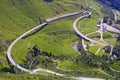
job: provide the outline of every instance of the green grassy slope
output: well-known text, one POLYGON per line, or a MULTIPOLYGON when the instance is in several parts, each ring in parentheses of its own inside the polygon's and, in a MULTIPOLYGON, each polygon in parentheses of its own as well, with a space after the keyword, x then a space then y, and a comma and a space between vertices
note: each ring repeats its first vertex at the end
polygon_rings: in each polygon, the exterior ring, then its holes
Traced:
POLYGON ((78 0, 75 2, 71 0, 67 1, 63 0, 63 1, 58 0, 54 0, 54 1, 50 3, 44 2, 44 0, 34 0, 36 1, 28 0, 5 0, 3 1, 4 0, 0 1, 0 30, 1 32, 0 39, 8 40, 9 39, 13 39, 27 30, 39 24, 38 16, 39 18, 40 16, 43 22, 45 19, 49 17, 49 18, 60 14, 72 12, 81 10, 80 9, 79 5, 80 1, 78 0))
MULTIPOLYGON (((52 18, 52 17, 77 11, 79 11, 81 10, 80 6, 84 4, 83 0, 75 0, 77 1, 69 0, 55 0, 52 2, 48 3, 43 0, 5 0, 1 0, 0 3, 0 41, 4 42, 6 43, 4 45, 7 46, 16 38, 28 30, 38 25, 39 25, 40 22, 38 18, 40 17, 42 22, 43 22, 48 18, 52 18)), ((69 56, 69 57, 73 56, 77 54, 71 47, 71 42, 77 38, 78 37, 75 37, 72 27, 73 18, 68 19, 70 20, 66 20, 54 23, 55 24, 50 24, 47 28, 42 30, 42 31, 35 34, 27 38, 22 40, 15 45, 16 46, 14 50, 12 51, 14 52, 12 56, 15 58, 18 58, 14 56, 19 56, 18 61, 19 62, 21 62, 24 58, 26 53, 26 49, 29 47, 33 46, 35 44, 39 44, 38 47, 46 51, 51 52, 57 55, 69 56), (52 34, 53 34, 55 30, 58 34, 58 36, 51 35, 50 37, 49 33, 52 34), (48 40, 43 38, 45 38, 51 38, 48 40), (58 37, 60 36, 61 38, 59 39, 58 37), (66 33, 67 31, 67 34, 63 34, 66 33), (38 38, 41 37, 43 37, 42 38, 38 38), (20 43, 22 42, 23 44, 20 43), (67 36, 67 40, 66 38, 67 36), (22 56, 21 54, 22 52, 22 56), (61 36, 62 35, 64 36, 61 36), (56 41, 58 42, 55 42, 56 41), (52 44, 54 45, 51 45, 52 44), (67 52, 68 51, 70 52, 67 52)), ((9 68, 9 66, 6 57, 6 52, 7 48, 3 49, 5 50, 0 51, 0 71, 3 69, 9 68)), ((0 42, 0 47, 3 47, 3 44, 0 42)))
POLYGON ((59 0, 54 0, 54 1, 50 3, 44 2, 44 0, 34 0, 36 1, 28 0, 3 0, 5 1, 0 1, 0 33, 1 31, 0 36, 0 40, 6 41, 7 40, 12 40, 14 39, 25 32, 26 31, 40 24, 39 23, 38 17, 39 17, 43 20, 41 21, 44 22, 46 18, 50 18, 56 16, 61 15, 65 13, 71 13, 69 12, 79 11, 80 9, 80 5, 82 4, 81 1, 77 0, 76 1, 75 3, 73 0, 66 1, 66 0, 61 1, 59 0))
MULTIPOLYGON (((5 1, 0 1, 0 33, 0 39, 4 41, 8 41, 11 40, 11 42, 20 35, 24 33, 26 31, 38 25, 39 25, 39 16, 41 19, 44 23, 47 18, 51 18, 55 16, 60 16, 60 15, 69 13, 82 10, 81 9, 81 6, 85 7, 85 1, 83 0, 55 0, 52 2, 48 3, 43 0, 3 0, 5 1)), ((16 43, 12 50, 12 56, 17 63, 22 64, 25 59, 26 54, 28 50, 28 48, 32 48, 35 45, 37 45, 39 49, 43 50, 41 51, 51 52, 53 55, 66 58, 72 58, 79 54, 72 48, 72 43, 78 39, 73 29, 72 24, 74 21, 78 16, 74 17, 72 17, 65 19, 60 20, 55 22, 48 25, 44 28, 36 33, 24 39, 22 39, 16 43)), ((79 69, 80 70, 87 68, 89 69, 89 67, 85 66, 79 66, 71 62, 69 66, 69 60, 67 61, 68 60, 65 61, 61 60, 59 66, 57 66, 61 69, 67 69, 74 70, 74 66, 75 67, 77 68, 75 70, 79 69)), ((80 30, 82 25, 83 29, 84 28, 89 26, 93 28, 97 22, 97 19, 99 16, 96 17, 96 12, 93 11, 93 17, 91 17, 91 20, 87 19, 81 21, 81 25, 79 28, 80 30), (88 23, 85 22, 87 21, 88 23)), ((6 51, 2 51, 0 55, 0 64, 1 62, 2 66, 0 66, 0 69, 9 68, 6 58, 6 51)), ((90 5, 95 7, 96 10, 97 8, 99 13, 100 11, 100 9, 98 5, 92 0, 90 1, 90 5)), ((6 76, 2 76, 1 80, 2 79, 4 80, 4 77, 8 76, 10 79, 14 79, 15 78, 11 77, 15 75, 3 74, 6 76)), ((20 77, 25 77, 22 75, 20 75, 20 77)), ((34 77, 30 78, 32 80, 33 78, 34 77)), ((88 32, 87 30, 86 34, 88 32)), ((37 66, 40 67, 40 65, 37 66)), ((38 78, 40 77, 35 77, 38 78)))
POLYGON ((0 76, 0 80, 74 80, 76 79, 65 78, 53 75, 47 75, 43 76, 42 74, 36 75, 31 75, 26 73, 24 74, 14 74, 6 73, 8 74, 4 73, 1 73, 0 76))

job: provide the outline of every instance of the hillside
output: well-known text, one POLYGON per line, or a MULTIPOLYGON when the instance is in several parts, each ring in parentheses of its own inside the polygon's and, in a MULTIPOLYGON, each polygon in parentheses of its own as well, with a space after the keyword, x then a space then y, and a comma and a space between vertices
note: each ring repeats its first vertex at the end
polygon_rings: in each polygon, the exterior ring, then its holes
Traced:
POLYGON ((112 7, 119 4, 116 0, 106 0, 108 1, 102 0, 1 0, 0 3, 0 80, 15 80, 13 79, 20 80, 71 80, 78 79, 78 80, 82 78, 87 79, 91 78, 97 80, 97 79, 118 80, 120 79, 120 74, 119 76, 120 71, 119 64, 120 66, 119 60, 120 56, 119 52, 120 50, 119 37, 120 30, 115 26, 120 25, 113 19, 120 16, 119 11, 114 10, 110 7, 112 7), (72 16, 67 16, 75 13, 79 14, 72 16), (57 20, 49 21, 49 20, 57 18, 57 20), (63 18, 58 18, 58 17, 66 16, 63 18), (84 13, 79 13, 80 12, 80 11, 84 13), (115 4, 113 5, 113 1, 115 4))
POLYGON ((79 11, 80 9, 81 8, 77 6, 80 6, 80 1, 78 0, 75 2, 71 1, 73 0, 67 1, 63 1, 55 0, 52 2, 48 2, 50 3, 43 1, 45 0, 38 0, 34 1, 30 0, 14 0, 8 1, 10 0, 6 0, 4 1, 0 1, 0 16, 1 14, 0 21, 0 26, 1 32, 0 39, 7 40, 11 40, 15 38, 19 35, 26 31, 27 30, 41 23, 42 22, 44 22, 46 18, 48 18, 65 13, 73 12, 75 11, 79 11), (72 5, 70 4, 73 3, 72 5), (64 5, 65 4, 67 5, 64 5), (72 8, 74 9, 71 9, 72 8), (8 34, 10 35, 7 35, 8 34))
MULTIPOLYGON (((48 18, 50 18, 64 14, 71 13, 71 12, 80 11, 83 6, 84 2, 79 1, 81 0, 76 0, 76 2, 75 2, 72 0, 67 1, 65 0, 54 0, 51 2, 47 2, 44 0, 34 0, 36 1, 30 0, 1 0, 0 3, 0 65, 0 71, 5 73, 10 72, 14 73, 14 69, 12 72, 10 66, 6 58, 6 54, 7 48, 13 40, 28 30, 44 22, 48 18)), ((25 45, 21 45, 21 48, 25 47, 25 45)), ((43 34, 43 36, 48 36, 50 35, 43 34)), ((72 24, 72 22, 70 21, 65 21, 68 22, 72 24)), ((21 50, 20 52, 24 52, 24 49, 23 51, 21 50)), ((8 76, 5 74, 4 74, 4 76, 8 76)), ((62 22, 63 24, 66 22, 62 22)), ((58 26, 58 30, 60 29, 58 26)), ((73 51, 72 51, 73 53, 75 52, 73 51)), ((67 25, 66 23, 65 25, 67 25)), ((1 72, 0 74, 2 74, 1 72)), ((34 46, 34 43, 33 44, 34 46)), ((44 46, 44 43, 43 44, 44 46)))

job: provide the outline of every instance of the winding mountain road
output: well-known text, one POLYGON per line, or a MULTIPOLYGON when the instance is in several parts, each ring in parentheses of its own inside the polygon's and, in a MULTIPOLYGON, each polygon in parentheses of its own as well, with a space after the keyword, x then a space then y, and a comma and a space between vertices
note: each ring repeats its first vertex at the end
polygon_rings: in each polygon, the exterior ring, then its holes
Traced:
POLYGON ((11 43, 11 44, 8 48, 7 52, 7 56, 8 60, 12 63, 12 65, 16 67, 22 71, 28 72, 31 73, 31 71, 25 68, 24 68, 16 63, 13 59, 11 55, 11 51, 13 47, 16 43, 18 41, 29 33, 30 33, 34 30, 42 27, 48 24, 46 23, 44 23, 40 25, 34 28, 33 28, 25 33, 23 34, 11 43))
MULTIPOLYGON (((62 15, 62 16, 49 19, 47 19, 47 22, 46 22, 31 29, 23 34, 13 41, 9 47, 8 46, 7 55, 8 60, 12 63, 11 64, 22 71, 31 73, 32 75, 33 71, 35 72, 41 70, 49 72, 51 72, 43 69, 42 68, 36 69, 32 71, 21 66, 14 61, 11 55, 11 51, 13 47, 16 43, 17 42, 21 39, 26 36, 30 33, 31 33, 35 30, 39 29, 45 26, 54 21, 65 18, 72 16, 73 16, 87 12, 83 10, 82 11, 69 14, 62 15)), ((58 73, 55 73, 55 71, 54 74, 58 75, 58 73)), ((53 72, 53 71, 51 71, 52 74, 53 72)), ((61 75, 60 73, 59 75, 61 75)))
MULTIPOLYGON (((61 17, 57 17, 50 19, 46 19, 48 20, 44 23, 38 26, 31 29, 23 34, 13 41, 9 47, 8 48, 7 53, 7 57, 9 61, 10 61, 12 65, 21 70, 21 71, 28 72, 31 74, 37 74, 38 71, 44 71, 55 75, 62 76, 66 76, 64 74, 56 73, 56 72, 41 68, 36 69, 32 70, 27 69, 21 66, 14 61, 11 55, 11 51, 13 47, 16 43, 18 41, 29 34, 35 32, 33 31, 41 28, 44 27, 50 23, 60 19, 66 18, 72 16, 78 15, 79 14, 86 13, 87 12, 88 14, 83 16, 79 18, 73 23, 73 27, 76 32, 85 39, 89 41, 97 43, 101 45, 105 45, 103 44, 98 42, 87 37, 81 33, 79 31, 77 28, 76 24, 77 22, 78 21, 83 18, 87 17, 91 15, 91 12, 88 12, 83 10, 82 11, 73 13, 66 15, 68 14, 64 15, 60 16, 61 17)), ((70 77, 72 78, 80 80, 88 80, 86 79, 90 80, 88 79, 95 80, 104 80, 102 79, 89 78, 79 77, 70 77)))
POLYGON ((79 31, 77 27, 77 22, 82 19, 86 17, 89 17, 92 13, 87 11, 88 14, 78 18, 74 21, 73 26, 73 27, 77 34, 83 38, 84 39, 89 41, 93 43, 96 43, 102 46, 105 46, 107 44, 101 43, 99 42, 86 36, 79 31))

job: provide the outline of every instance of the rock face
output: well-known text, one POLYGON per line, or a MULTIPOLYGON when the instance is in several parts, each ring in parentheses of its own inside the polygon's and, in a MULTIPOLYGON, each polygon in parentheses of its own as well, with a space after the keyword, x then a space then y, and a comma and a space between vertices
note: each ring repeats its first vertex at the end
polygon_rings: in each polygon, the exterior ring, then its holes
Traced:
POLYGON ((97 0, 99 1, 112 7, 116 9, 120 10, 120 0, 97 0))

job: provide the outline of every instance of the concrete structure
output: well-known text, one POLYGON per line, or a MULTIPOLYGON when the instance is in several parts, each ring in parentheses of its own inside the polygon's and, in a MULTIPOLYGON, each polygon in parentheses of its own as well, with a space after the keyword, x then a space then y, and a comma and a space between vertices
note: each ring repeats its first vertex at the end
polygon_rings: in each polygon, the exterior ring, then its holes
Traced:
POLYGON ((110 26, 106 23, 103 23, 103 19, 102 18, 100 24, 97 25, 98 28, 100 28, 100 32, 103 32, 107 30, 108 31, 120 34, 120 29, 119 29, 116 27, 110 26))

